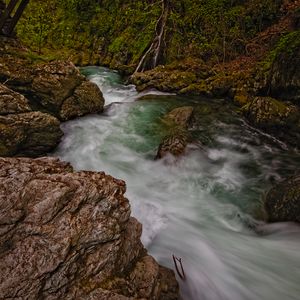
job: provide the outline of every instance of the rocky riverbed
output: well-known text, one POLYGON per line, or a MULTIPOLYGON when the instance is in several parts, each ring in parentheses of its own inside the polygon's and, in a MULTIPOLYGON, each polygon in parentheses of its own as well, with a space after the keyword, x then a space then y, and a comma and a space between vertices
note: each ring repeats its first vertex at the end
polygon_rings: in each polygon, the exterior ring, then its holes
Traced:
POLYGON ((130 216, 131 212, 130 205, 124 194, 126 190, 125 182, 116 179, 101 172, 74 172, 71 165, 52 158, 33 159, 46 154, 58 145, 63 134, 60 128, 60 122, 91 113, 99 113, 103 111, 104 99, 97 85, 87 80, 71 62, 59 61, 33 63, 28 57, 29 52, 15 40, 1 38, 0 45, 0 135, 0 183, 0 245, 1 259, 0 298, 23 299, 151 299, 178 299, 178 286, 173 271, 158 265, 154 258, 148 255, 140 240, 142 227, 138 221, 130 216), (24 156, 33 158, 7 158, 12 156, 24 156))
MULTIPOLYGON (((140 240, 142 228, 139 222, 130 216, 131 211, 129 203, 124 194, 126 190, 125 183, 101 172, 81 171, 75 172, 70 164, 51 158, 37 158, 55 149, 64 135, 60 127, 62 122, 88 114, 104 112, 104 98, 98 86, 85 78, 70 61, 44 61, 32 59, 31 54, 18 41, 0 38, 0 157, 0 231, 1 272, 0 298, 61 299, 178 299, 178 286, 173 271, 160 266, 146 251, 140 240)), ((249 123, 266 132, 275 135, 282 141, 295 148, 299 147, 299 109, 296 102, 298 93, 297 68, 293 68, 290 81, 280 88, 281 95, 293 85, 293 100, 283 102, 276 99, 247 92, 247 100, 240 111, 249 123)), ((219 103, 215 107, 202 104, 190 106, 180 106, 168 112, 162 119, 166 133, 157 150, 156 157, 165 160, 166 156, 180 157, 188 154, 190 148, 201 152, 209 160, 213 160, 205 142, 194 141, 194 132, 203 126, 199 120, 215 113, 212 109, 222 110, 219 103)), ((271 222, 286 221, 299 222, 299 176, 295 175, 277 185, 267 194, 264 207, 265 219, 271 222)), ((178 75, 174 72, 173 77, 161 76, 159 72, 154 71, 144 74, 136 74, 135 81, 142 89, 152 87, 184 93, 185 83, 172 89, 169 84, 177 84, 177 78, 185 80, 190 76, 183 71, 178 75), (163 88, 155 81, 146 79, 149 75, 158 79, 163 88)), ((228 96, 235 89, 231 86, 225 89, 225 81, 220 79, 220 84, 210 96, 228 96)), ((275 72, 270 82, 277 85, 282 72, 275 72)), ((205 81, 211 75, 198 71, 205 81)))

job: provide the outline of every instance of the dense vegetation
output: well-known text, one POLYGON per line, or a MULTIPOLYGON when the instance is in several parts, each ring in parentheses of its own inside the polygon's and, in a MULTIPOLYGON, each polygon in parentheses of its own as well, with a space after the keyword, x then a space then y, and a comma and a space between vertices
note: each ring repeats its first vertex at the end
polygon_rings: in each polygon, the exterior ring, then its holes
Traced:
MULTIPOLYGON (((100 63, 116 67, 124 65, 135 66, 150 45, 155 35, 155 30, 162 8, 162 1, 152 0, 97 0, 59 0, 47 1, 31 0, 22 20, 18 26, 18 33, 25 43, 35 51, 67 57, 71 56, 77 63, 100 63)), ((195 57, 215 62, 221 62, 230 60, 241 54, 248 54, 250 41, 257 34, 276 21, 281 15, 280 7, 284 1, 280 0, 183 0, 167 0, 169 8, 167 25, 164 34, 164 62, 168 63, 188 57, 195 57)))

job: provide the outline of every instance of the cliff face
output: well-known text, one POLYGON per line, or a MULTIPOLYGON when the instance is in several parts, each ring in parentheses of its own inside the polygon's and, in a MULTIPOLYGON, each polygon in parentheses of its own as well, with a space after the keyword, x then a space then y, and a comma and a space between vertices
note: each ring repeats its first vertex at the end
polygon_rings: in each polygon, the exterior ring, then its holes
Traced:
POLYGON ((0 277, 0 298, 19 299, 124 299, 177 299, 178 289, 174 273, 161 267, 147 253, 140 241, 141 226, 136 219, 130 217, 130 205, 124 195, 126 188, 125 183, 103 173, 87 172, 74 172, 70 165, 51 158, 30 159, 24 158, 0 158, 0 277))

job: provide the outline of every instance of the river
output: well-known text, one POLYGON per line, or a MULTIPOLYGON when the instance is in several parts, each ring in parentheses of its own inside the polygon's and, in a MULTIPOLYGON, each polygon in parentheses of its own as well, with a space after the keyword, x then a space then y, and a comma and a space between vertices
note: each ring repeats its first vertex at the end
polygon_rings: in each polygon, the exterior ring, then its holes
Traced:
POLYGON ((127 184, 127 195, 132 207, 132 213, 143 225, 142 241, 148 250, 161 264, 174 269, 172 254, 181 258, 186 276, 185 282, 179 278, 182 299, 189 300, 300 300, 300 226, 290 223, 267 224, 256 220, 262 204, 263 195, 274 182, 291 174, 300 167, 299 153, 273 138, 258 131, 246 124, 231 105, 222 99, 187 98, 153 91, 142 94, 137 93, 133 85, 126 86, 116 72, 101 67, 86 67, 81 70, 86 75, 102 89, 106 102, 105 112, 100 115, 91 115, 64 123, 61 127, 66 135, 54 155, 72 163, 76 170, 88 170, 103 171, 117 178, 125 180, 127 184), (154 160, 158 145, 165 133, 161 119, 164 114, 173 108, 185 105, 200 106, 205 107, 203 114, 192 130, 193 136, 205 143, 205 150, 196 148, 173 164, 169 164, 162 160, 154 160))

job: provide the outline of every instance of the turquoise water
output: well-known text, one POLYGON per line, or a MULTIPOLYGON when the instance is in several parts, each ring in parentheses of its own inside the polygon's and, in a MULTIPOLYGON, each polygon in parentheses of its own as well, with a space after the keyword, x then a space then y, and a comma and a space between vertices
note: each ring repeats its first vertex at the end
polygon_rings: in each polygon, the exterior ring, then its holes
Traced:
POLYGON ((102 89, 106 102, 105 112, 101 115, 92 115, 65 123, 61 126, 66 135, 55 155, 72 163, 76 169, 103 171, 127 182, 127 195, 132 207, 132 213, 143 225, 143 234, 142 239, 149 252, 162 264, 174 269, 172 254, 182 259, 187 279, 183 282, 179 277, 182 298, 186 300, 245 300, 300 300, 300 227, 291 223, 269 225, 257 220, 262 202, 262 196, 274 182, 294 173, 300 166, 299 154, 277 140, 250 127, 240 117, 235 108, 223 100, 209 100, 197 98, 186 98, 154 91, 141 94, 137 93, 134 86, 125 86, 116 72, 104 68, 88 67, 81 70, 102 89), (195 148, 175 163, 170 164, 163 160, 154 160, 157 148, 162 137, 166 134, 167 130, 161 120, 162 116, 173 108, 184 105, 192 105, 199 108, 199 116, 191 131, 193 137, 205 144, 204 149, 195 148))

